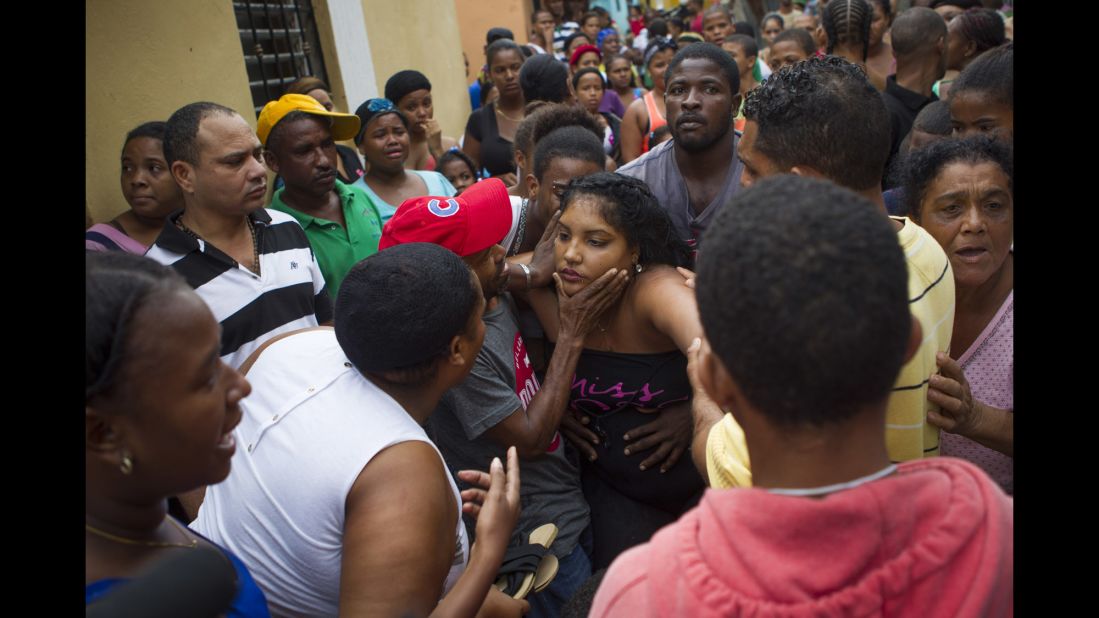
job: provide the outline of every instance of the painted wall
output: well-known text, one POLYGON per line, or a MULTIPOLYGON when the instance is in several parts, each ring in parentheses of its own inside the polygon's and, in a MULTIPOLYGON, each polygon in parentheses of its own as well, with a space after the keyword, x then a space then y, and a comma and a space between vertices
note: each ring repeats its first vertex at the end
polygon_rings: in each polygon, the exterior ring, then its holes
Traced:
MULTIPOLYGON (((435 118, 439 121, 444 135, 461 138, 470 109, 455 3, 441 0, 361 0, 369 41, 372 63, 379 96, 383 93, 386 80, 396 72, 406 69, 418 70, 428 77, 432 85, 435 118)), ((349 111, 353 111, 363 101, 349 101, 349 111)), ((496 2, 483 2, 495 6, 496 2)))
POLYGON ((488 30, 493 27, 502 27, 510 29, 515 35, 517 43, 524 44, 529 42, 530 21, 533 3, 529 0, 454 0, 454 5, 457 11, 457 21, 461 34, 461 45, 469 60, 470 66, 470 77, 466 82, 467 86, 471 82, 485 62, 484 54, 485 38, 488 30))
POLYGON ((226 0, 189 0, 185 2, 151 2, 140 0, 86 0, 86 208, 95 222, 107 221, 128 208, 121 194, 119 161, 125 133, 142 122, 166 119, 178 108, 192 101, 209 100, 237 109, 254 126, 256 122, 232 4, 226 0))

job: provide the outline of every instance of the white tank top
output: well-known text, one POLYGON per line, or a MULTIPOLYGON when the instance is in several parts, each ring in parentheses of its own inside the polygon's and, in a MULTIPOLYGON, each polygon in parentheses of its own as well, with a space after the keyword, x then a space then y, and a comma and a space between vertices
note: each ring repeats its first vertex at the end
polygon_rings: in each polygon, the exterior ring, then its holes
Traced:
MULTIPOLYGON (((234 432, 237 447, 228 479, 209 488, 192 528, 239 555, 263 591, 273 615, 337 615, 338 606, 345 500, 356 478, 377 453, 392 445, 415 439, 433 445, 423 430, 396 401, 360 374, 344 355, 331 328, 298 334, 274 343, 263 352, 249 372, 253 393, 242 402, 243 419, 234 432)), ((458 504, 453 563, 440 596, 449 591, 466 567, 469 543, 461 517, 461 498, 440 454, 440 460, 458 504)))

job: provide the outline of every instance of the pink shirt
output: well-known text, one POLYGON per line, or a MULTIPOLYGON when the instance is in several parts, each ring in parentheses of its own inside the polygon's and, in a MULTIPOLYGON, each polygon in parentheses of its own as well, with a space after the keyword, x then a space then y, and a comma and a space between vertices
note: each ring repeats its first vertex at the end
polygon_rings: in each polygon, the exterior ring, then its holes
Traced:
POLYGON ((1013 616, 1013 500, 972 464, 953 458, 936 457, 900 463, 894 475, 820 498, 777 495, 760 488, 707 490, 699 505, 655 534, 651 541, 626 551, 613 562, 594 597, 591 618, 689 616, 693 618, 716 618, 724 616, 804 618, 832 616, 882 616, 923 618, 929 616, 1013 616))
MULTIPOLYGON (((973 398, 989 406, 1013 411, 1013 290, 984 330, 958 360, 970 385, 973 398)), ((941 454, 965 459, 980 467, 1009 494, 1013 494, 1013 458, 959 435, 944 431, 941 435, 941 454)))

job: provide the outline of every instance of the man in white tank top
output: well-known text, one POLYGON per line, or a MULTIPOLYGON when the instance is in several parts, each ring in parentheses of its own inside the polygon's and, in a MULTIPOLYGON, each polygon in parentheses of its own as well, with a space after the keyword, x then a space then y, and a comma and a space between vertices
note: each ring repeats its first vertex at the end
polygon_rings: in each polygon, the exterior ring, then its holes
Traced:
POLYGON ((517 456, 509 452, 510 483, 503 492, 504 472, 498 460, 492 463, 493 485, 478 518, 477 543, 471 552, 461 517, 462 500, 440 454, 421 428, 445 391, 465 379, 483 342, 483 299, 478 283, 463 262, 446 249, 421 243, 374 254, 353 267, 343 282, 336 304, 337 326, 299 330, 266 343, 244 365, 254 392, 242 405, 244 418, 233 434, 239 444, 229 479, 208 489, 193 528, 236 552, 264 591, 273 615, 426 615, 436 609, 457 615, 473 615, 484 602, 496 602, 516 616, 526 605, 490 589, 518 514, 517 456))

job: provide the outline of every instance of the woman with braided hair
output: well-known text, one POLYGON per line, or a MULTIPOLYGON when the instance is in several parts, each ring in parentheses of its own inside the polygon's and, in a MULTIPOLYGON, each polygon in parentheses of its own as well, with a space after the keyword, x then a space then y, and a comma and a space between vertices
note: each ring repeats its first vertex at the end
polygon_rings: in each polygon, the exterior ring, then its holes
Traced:
POLYGON ((983 8, 972 8, 954 18, 948 23, 946 45, 946 73, 942 79, 933 86, 933 90, 940 99, 947 99, 951 84, 966 67, 981 54, 1006 42, 1004 21, 996 11, 983 8))
POLYGON ((833 0, 822 10, 822 25, 827 39, 826 53, 844 58, 861 67, 877 90, 884 91, 886 83, 885 75, 869 69, 866 62, 871 40, 871 25, 873 18, 873 11, 868 0, 833 0))
POLYGON ((685 352, 701 331, 695 299, 676 269, 689 261, 691 252, 648 187, 638 179, 602 172, 573 179, 565 191, 559 217, 551 221, 557 294, 550 287, 531 290, 530 298, 547 334, 557 333, 557 298, 574 295, 612 269, 628 271, 628 287, 583 342, 570 396, 569 411, 560 428, 582 456, 582 485, 591 509, 593 540, 593 571, 606 566, 623 550, 648 540, 656 530, 674 521, 700 498, 704 484, 689 458, 682 458, 691 436, 690 400, 693 394, 687 377, 685 352))

